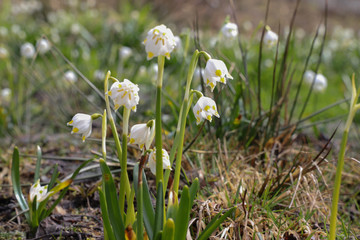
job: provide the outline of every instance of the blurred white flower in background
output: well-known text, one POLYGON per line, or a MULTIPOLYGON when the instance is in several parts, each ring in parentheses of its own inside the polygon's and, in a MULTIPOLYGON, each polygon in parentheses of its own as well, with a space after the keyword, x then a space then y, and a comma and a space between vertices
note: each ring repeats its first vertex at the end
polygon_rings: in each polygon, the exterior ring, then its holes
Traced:
POLYGON ((42 38, 38 40, 36 46, 40 54, 45 54, 47 52, 51 49, 51 45, 49 41, 47 39, 43 38, 42 38))
POLYGON ((236 24, 234 23, 228 22, 223 25, 221 29, 222 35, 226 38, 224 39, 229 39, 231 40, 237 37, 238 33, 238 28, 236 24))
POLYGON ((35 49, 33 45, 30 43, 28 42, 22 45, 20 50, 21 54, 22 57, 27 58, 33 58, 35 54, 35 49))
POLYGON ((99 69, 98 69, 94 71, 94 75, 93 75, 95 80, 101 81, 105 79, 105 72, 99 69))
POLYGON ((123 60, 125 60, 129 58, 133 53, 131 48, 126 46, 122 46, 119 50, 119 57, 123 60))
POLYGON ((177 51, 181 51, 182 49, 182 41, 180 37, 179 36, 175 36, 175 44, 176 42, 175 50, 177 51))
POLYGON ((0 103, 2 104, 6 104, 10 103, 11 99, 12 92, 11 92, 10 88, 5 88, 1 90, 0 93, 0 103))
MULTIPOLYGON (((149 154, 149 158, 147 166, 148 166, 153 174, 156 175, 156 148, 154 148, 152 152, 149 154)), ((164 171, 166 169, 171 170, 170 162, 168 152, 164 149, 162 149, 162 157, 163 167, 164 171)))
POLYGON ((317 92, 321 92, 325 90, 327 87, 327 81, 326 77, 319 73, 315 75, 314 71, 308 70, 304 73, 304 80, 307 85, 311 86, 314 80, 313 90, 317 92))
POLYGON ((69 70, 64 73, 64 78, 65 80, 70 82, 73 83, 77 82, 78 78, 76 74, 71 70, 69 70))
POLYGON ((2 47, 0 47, 0 59, 4 59, 8 58, 9 54, 6 48, 2 47))
POLYGON ((274 46, 274 44, 275 46, 278 40, 278 35, 274 32, 269 29, 267 29, 264 36, 263 41, 266 46, 270 48, 274 46))
POLYGON ((0 26, 0 36, 3 37, 7 37, 8 35, 8 29, 6 27, 2 26, 0 26))
POLYGON ((161 55, 167 57, 167 59, 170 59, 170 54, 174 49, 176 45, 176 41, 174 36, 171 30, 164 25, 163 24, 152 28, 149 32, 148 30, 147 36, 143 42, 145 46, 145 49, 147 53, 147 60, 149 60, 153 58, 161 55))

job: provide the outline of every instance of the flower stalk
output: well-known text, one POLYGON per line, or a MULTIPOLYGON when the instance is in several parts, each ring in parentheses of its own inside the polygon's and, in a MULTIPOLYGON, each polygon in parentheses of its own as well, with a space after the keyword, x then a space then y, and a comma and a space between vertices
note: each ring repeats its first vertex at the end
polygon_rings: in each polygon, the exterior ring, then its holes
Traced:
POLYGON ((329 240, 335 240, 336 236, 336 231, 337 215, 339 198, 340 192, 342 171, 344 166, 344 161, 349 130, 356 112, 360 107, 360 103, 357 103, 358 97, 359 99, 360 89, 356 90, 355 83, 354 74, 352 77, 352 92, 350 108, 348 116, 342 138, 340 150, 338 158, 338 163, 337 163, 335 180, 333 193, 331 210, 330 225, 330 229, 329 240))
MULTIPOLYGON (((164 65, 165 61, 165 57, 160 55, 159 57, 158 55, 158 72, 157 81, 156 102, 156 110, 155 131, 155 143, 156 149, 162 149, 162 130, 161 109, 162 87, 163 77, 164 65)), ((158 186, 158 183, 163 180, 162 154, 162 152, 157 150, 156 155, 156 186, 158 186)))

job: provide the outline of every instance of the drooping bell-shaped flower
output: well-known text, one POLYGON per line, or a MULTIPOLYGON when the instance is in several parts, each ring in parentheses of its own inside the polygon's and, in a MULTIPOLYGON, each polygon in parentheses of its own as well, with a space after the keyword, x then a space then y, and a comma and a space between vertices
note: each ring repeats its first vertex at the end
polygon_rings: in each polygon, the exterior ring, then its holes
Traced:
POLYGON ((208 97, 207 97, 201 96, 198 101, 193 108, 193 112, 195 116, 197 121, 195 122, 198 124, 203 120, 201 119, 206 119, 210 121, 212 121, 212 116, 215 116, 219 118, 220 116, 217 111, 217 109, 215 101, 208 97))
POLYGON ((269 29, 267 30, 266 30, 263 40, 264 44, 268 47, 270 48, 274 46, 274 44, 275 46, 278 40, 278 35, 274 32, 269 29))
POLYGON ((67 123, 68 126, 72 126, 73 128, 71 132, 71 134, 75 133, 80 134, 82 134, 82 138, 83 142, 84 142, 86 138, 90 136, 92 131, 92 116, 87 114, 79 113, 77 113, 72 119, 71 121, 67 123))
POLYGON ((4 59, 8 58, 9 54, 6 48, 0 46, 0 59, 4 59))
POLYGON ((114 102, 115 106, 115 110, 117 110, 120 106, 124 106, 128 109, 132 109, 135 113, 136 107, 139 102, 139 97, 138 93, 139 89, 138 86, 127 79, 123 79, 125 80, 122 82, 118 82, 113 83, 110 89, 107 93, 111 98, 114 102))
POLYGON ((213 59, 209 59, 206 64, 206 66, 204 72, 204 76, 205 82, 207 86, 210 86, 212 92, 215 87, 217 82, 220 82, 226 84, 226 80, 229 79, 233 79, 233 78, 229 73, 227 68, 224 62, 220 60, 213 59))
POLYGON ((238 28, 236 24, 234 23, 228 22, 223 25, 221 29, 221 32, 225 39, 231 40, 237 37, 238 33, 238 28))
POLYGON ((43 38, 42 38, 38 40, 36 46, 40 54, 44 54, 49 51, 51 47, 50 43, 47 39, 43 38))
POLYGON ((163 24, 152 28, 149 32, 148 30, 147 36, 143 42, 145 46, 145 49, 147 53, 147 60, 149 60, 153 58, 154 57, 160 56, 164 56, 168 59, 170 59, 170 54, 174 49, 176 45, 176 40, 171 30, 164 25, 163 24))
POLYGON ((327 80, 325 76, 321 74, 316 74, 315 76, 315 72, 311 71, 312 70, 307 70, 304 74, 304 80, 307 85, 311 86, 314 80, 313 89, 313 90, 317 92, 321 92, 325 90, 327 86, 327 80))
POLYGON ((77 82, 78 79, 76 73, 71 70, 69 70, 64 73, 64 78, 65 80, 70 82, 73 83, 77 82))
MULTIPOLYGON (((148 166, 153 174, 156 175, 156 148, 154 148, 152 152, 149 154, 149 158, 147 166, 148 166)), ((168 153, 165 149, 162 149, 162 155, 163 169, 167 169, 171 170, 170 161, 168 153)))
POLYGON ((21 54, 22 57, 27 58, 33 58, 35 54, 35 49, 33 45, 30 43, 28 42, 22 45, 20 50, 21 54))
POLYGON ((36 195, 36 201, 39 202, 40 202, 46 199, 48 195, 48 186, 46 185, 42 187, 40 184, 40 180, 37 180, 37 182, 31 186, 29 196, 30 202, 34 202, 33 201, 36 195))
POLYGON ((130 144, 138 144, 141 150, 145 147, 145 149, 149 149, 150 146, 154 138, 155 134, 155 125, 154 120, 152 120, 147 123, 141 124, 137 124, 135 125, 131 128, 129 137, 130 139, 130 144))

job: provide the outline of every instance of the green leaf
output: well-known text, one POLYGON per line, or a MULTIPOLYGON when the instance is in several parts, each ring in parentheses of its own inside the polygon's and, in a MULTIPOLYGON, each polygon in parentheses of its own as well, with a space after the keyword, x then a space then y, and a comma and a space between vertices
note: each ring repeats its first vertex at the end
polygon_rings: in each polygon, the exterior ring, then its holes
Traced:
POLYGON ((174 240, 175 228, 175 224, 173 219, 169 218, 170 219, 167 219, 162 236, 162 239, 167 240, 174 240))
POLYGON ((52 189, 56 182, 57 178, 59 175, 58 168, 58 164, 55 164, 52 176, 50 181, 48 185, 48 190, 50 191, 52 189))
POLYGON ((35 171, 34 178, 34 183, 39 179, 40 173, 40 169, 42 156, 42 152, 40 146, 37 146, 37 158, 35 171))
MULTIPOLYGON (((54 202, 51 206, 46 212, 44 216, 43 214, 40 219, 39 217, 39 221, 40 221, 50 215, 53 210, 65 195, 71 183, 73 182, 80 171, 80 170, 93 160, 94 159, 89 159, 81 164, 74 172, 71 177, 72 178, 63 181, 50 190, 56 192, 61 191, 60 195, 59 196, 54 202)), ((49 197, 40 204, 46 203, 47 201, 54 193, 53 194, 49 194, 49 197)), ((57 173, 57 166, 55 169, 57 173)), ((39 208, 40 210, 40 205, 39 208)))
POLYGON ((104 230, 104 238, 107 240, 115 240, 115 236, 111 226, 109 218, 108 213, 105 196, 103 190, 102 192, 101 188, 98 188, 100 199, 100 206, 102 215, 104 230))
POLYGON ((175 240, 182 240, 186 239, 186 237, 188 225, 190 213, 190 197, 189 188, 186 186, 184 186, 181 196, 178 212, 176 217, 175 228, 175 240))
POLYGON ((200 186, 198 178, 195 178, 195 179, 190 187, 189 191, 190 197, 190 207, 192 207, 194 199, 195 199, 200 186))
POLYGON ((233 213, 236 208, 237 207, 232 207, 234 208, 229 209, 226 213, 221 216, 221 213, 218 213, 207 226, 204 230, 200 235, 197 240, 204 240, 209 239, 210 236, 219 226, 227 217, 233 213))
MULTIPOLYGON (((150 193, 147 182, 145 172, 144 174, 144 171, 142 172, 143 178, 143 219, 146 231, 150 240, 153 240, 153 235, 154 231, 153 230, 155 219, 155 215, 151 200, 150 193)), ((136 196, 138 196, 138 173, 139 163, 134 166, 133 174, 134 188, 135 188, 136 196)))
MULTIPOLYGON (((21 190, 20 183, 19 164, 19 152, 17 147, 15 147, 14 150, 12 160, 11 175, 11 179, 15 196, 23 212, 24 211, 29 209, 28 205, 21 190)), ((29 219, 29 215, 28 213, 24 213, 28 221, 29 219)))
MULTIPOLYGON (((157 239, 157 237, 160 231, 162 231, 163 226, 164 214, 164 208, 163 186, 163 182, 160 180, 157 187, 157 195, 156 206, 155 217, 154 232, 153 239, 157 239)), ((161 239, 161 236, 160 237, 161 239)))
POLYGON ((125 229, 123 219, 122 220, 120 209, 118 203, 118 199, 116 191, 116 187, 111 173, 109 168, 106 163, 103 159, 100 159, 100 167, 101 167, 104 190, 107 207, 110 222, 114 231, 114 234, 117 240, 124 239, 125 239, 125 229))

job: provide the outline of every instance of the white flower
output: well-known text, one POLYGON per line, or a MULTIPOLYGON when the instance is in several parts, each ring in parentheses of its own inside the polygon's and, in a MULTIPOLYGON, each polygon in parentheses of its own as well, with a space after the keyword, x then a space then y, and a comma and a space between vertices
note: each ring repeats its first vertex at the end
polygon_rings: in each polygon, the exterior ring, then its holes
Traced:
POLYGON ((69 70, 67 71, 66 71, 64 75, 64 79, 72 83, 78 82, 77 81, 78 79, 76 74, 73 71, 69 70))
POLYGON ((321 92, 325 90, 327 86, 327 81, 326 77, 321 74, 316 74, 312 71, 311 70, 307 70, 304 74, 304 77, 305 83, 311 86, 314 80, 313 89, 313 90, 317 92, 321 92))
POLYGON ((82 138, 83 142, 84 142, 86 138, 90 136, 92 131, 92 119, 91 115, 81 113, 77 113, 72 119, 71 121, 67 123, 68 126, 72 126, 73 128, 71 132, 71 134, 75 133, 82 134, 82 138))
POLYGON ((131 128, 129 137, 130 139, 130 144, 138 144, 141 150, 142 149, 143 149, 145 145, 145 149, 149 149, 150 146, 153 140, 155 135, 153 134, 155 133, 154 128, 155 130, 155 125, 154 121, 150 124, 152 124, 152 127, 149 127, 148 124, 137 124, 135 125, 131 128))
MULTIPOLYGON (((149 154, 149 158, 147 166, 148 166, 153 174, 156 175, 156 148, 154 148, 152 152, 149 154)), ((171 170, 170 162, 168 152, 164 149, 162 149, 162 155, 163 169, 167 169, 171 170)))
POLYGON ((28 42, 24 44, 21 47, 21 56, 25 57, 26 58, 33 58, 35 54, 35 49, 33 45, 30 43, 28 42))
POLYGON ((9 54, 6 48, 2 47, 0 47, 0 59, 6 59, 9 55, 9 54))
POLYGON ((224 62, 220 60, 213 59, 209 59, 206 64, 204 75, 205 82, 207 86, 210 86, 212 92, 216 85, 216 82, 226 83, 226 79, 233 79, 233 78, 229 73, 227 68, 224 62))
POLYGON ((50 43, 47 39, 43 38, 42 38, 38 40, 36 46, 40 54, 44 54, 49 51, 51 47, 50 43))
POLYGON ((176 44, 175 48, 178 52, 179 51, 182 49, 182 42, 180 37, 179 36, 175 36, 175 44, 176 44))
POLYGON ((221 27, 221 31, 223 35, 226 39, 234 39, 238 34, 238 28, 236 24, 234 23, 229 22, 229 23, 224 24, 222 28, 221 27))
POLYGON ((37 182, 31 186, 30 190, 29 199, 30 197, 30 202, 34 202, 33 201, 36 195, 36 201, 39 202, 40 202, 46 199, 48 195, 48 186, 46 185, 42 187, 40 184, 40 180, 37 180, 37 182))
POLYGON ((202 120, 203 119, 208 119, 206 120, 212 121, 212 117, 213 115, 219 118, 220 116, 217 111, 217 108, 214 100, 210 99, 212 98, 201 96, 198 101, 193 108, 193 112, 195 116, 197 121, 196 123, 199 124, 202 120))
POLYGON ((99 69, 98 69, 94 71, 94 78, 97 80, 101 81, 105 79, 105 72, 99 69))
POLYGON ((153 58, 161 55, 162 56, 166 56, 168 60, 169 58, 170 60, 170 54, 174 49, 176 45, 176 41, 174 36, 171 30, 164 25, 162 25, 164 24, 157 26, 150 30, 147 34, 147 36, 143 42, 145 45, 145 49, 147 53, 147 59, 149 60, 153 58))
POLYGON ((132 50, 131 48, 126 46, 122 46, 119 50, 119 55, 121 59, 125 60, 129 58, 132 54, 132 50))
POLYGON ((118 82, 113 83, 110 89, 107 93, 111 98, 114 102, 115 106, 115 110, 117 110, 120 106, 124 106, 128 109, 133 109, 131 110, 136 111, 136 106, 139 102, 139 97, 138 93, 139 89, 138 86, 127 79, 123 79, 125 80, 122 82, 118 82))
POLYGON ((263 40, 264 44, 268 47, 272 47, 273 46, 277 43, 278 39, 278 35, 274 32, 270 30, 267 30, 265 33, 263 40))
POLYGON ((5 88, 1 90, 0 93, 0 104, 10 103, 8 102, 10 102, 12 93, 10 88, 5 88))

